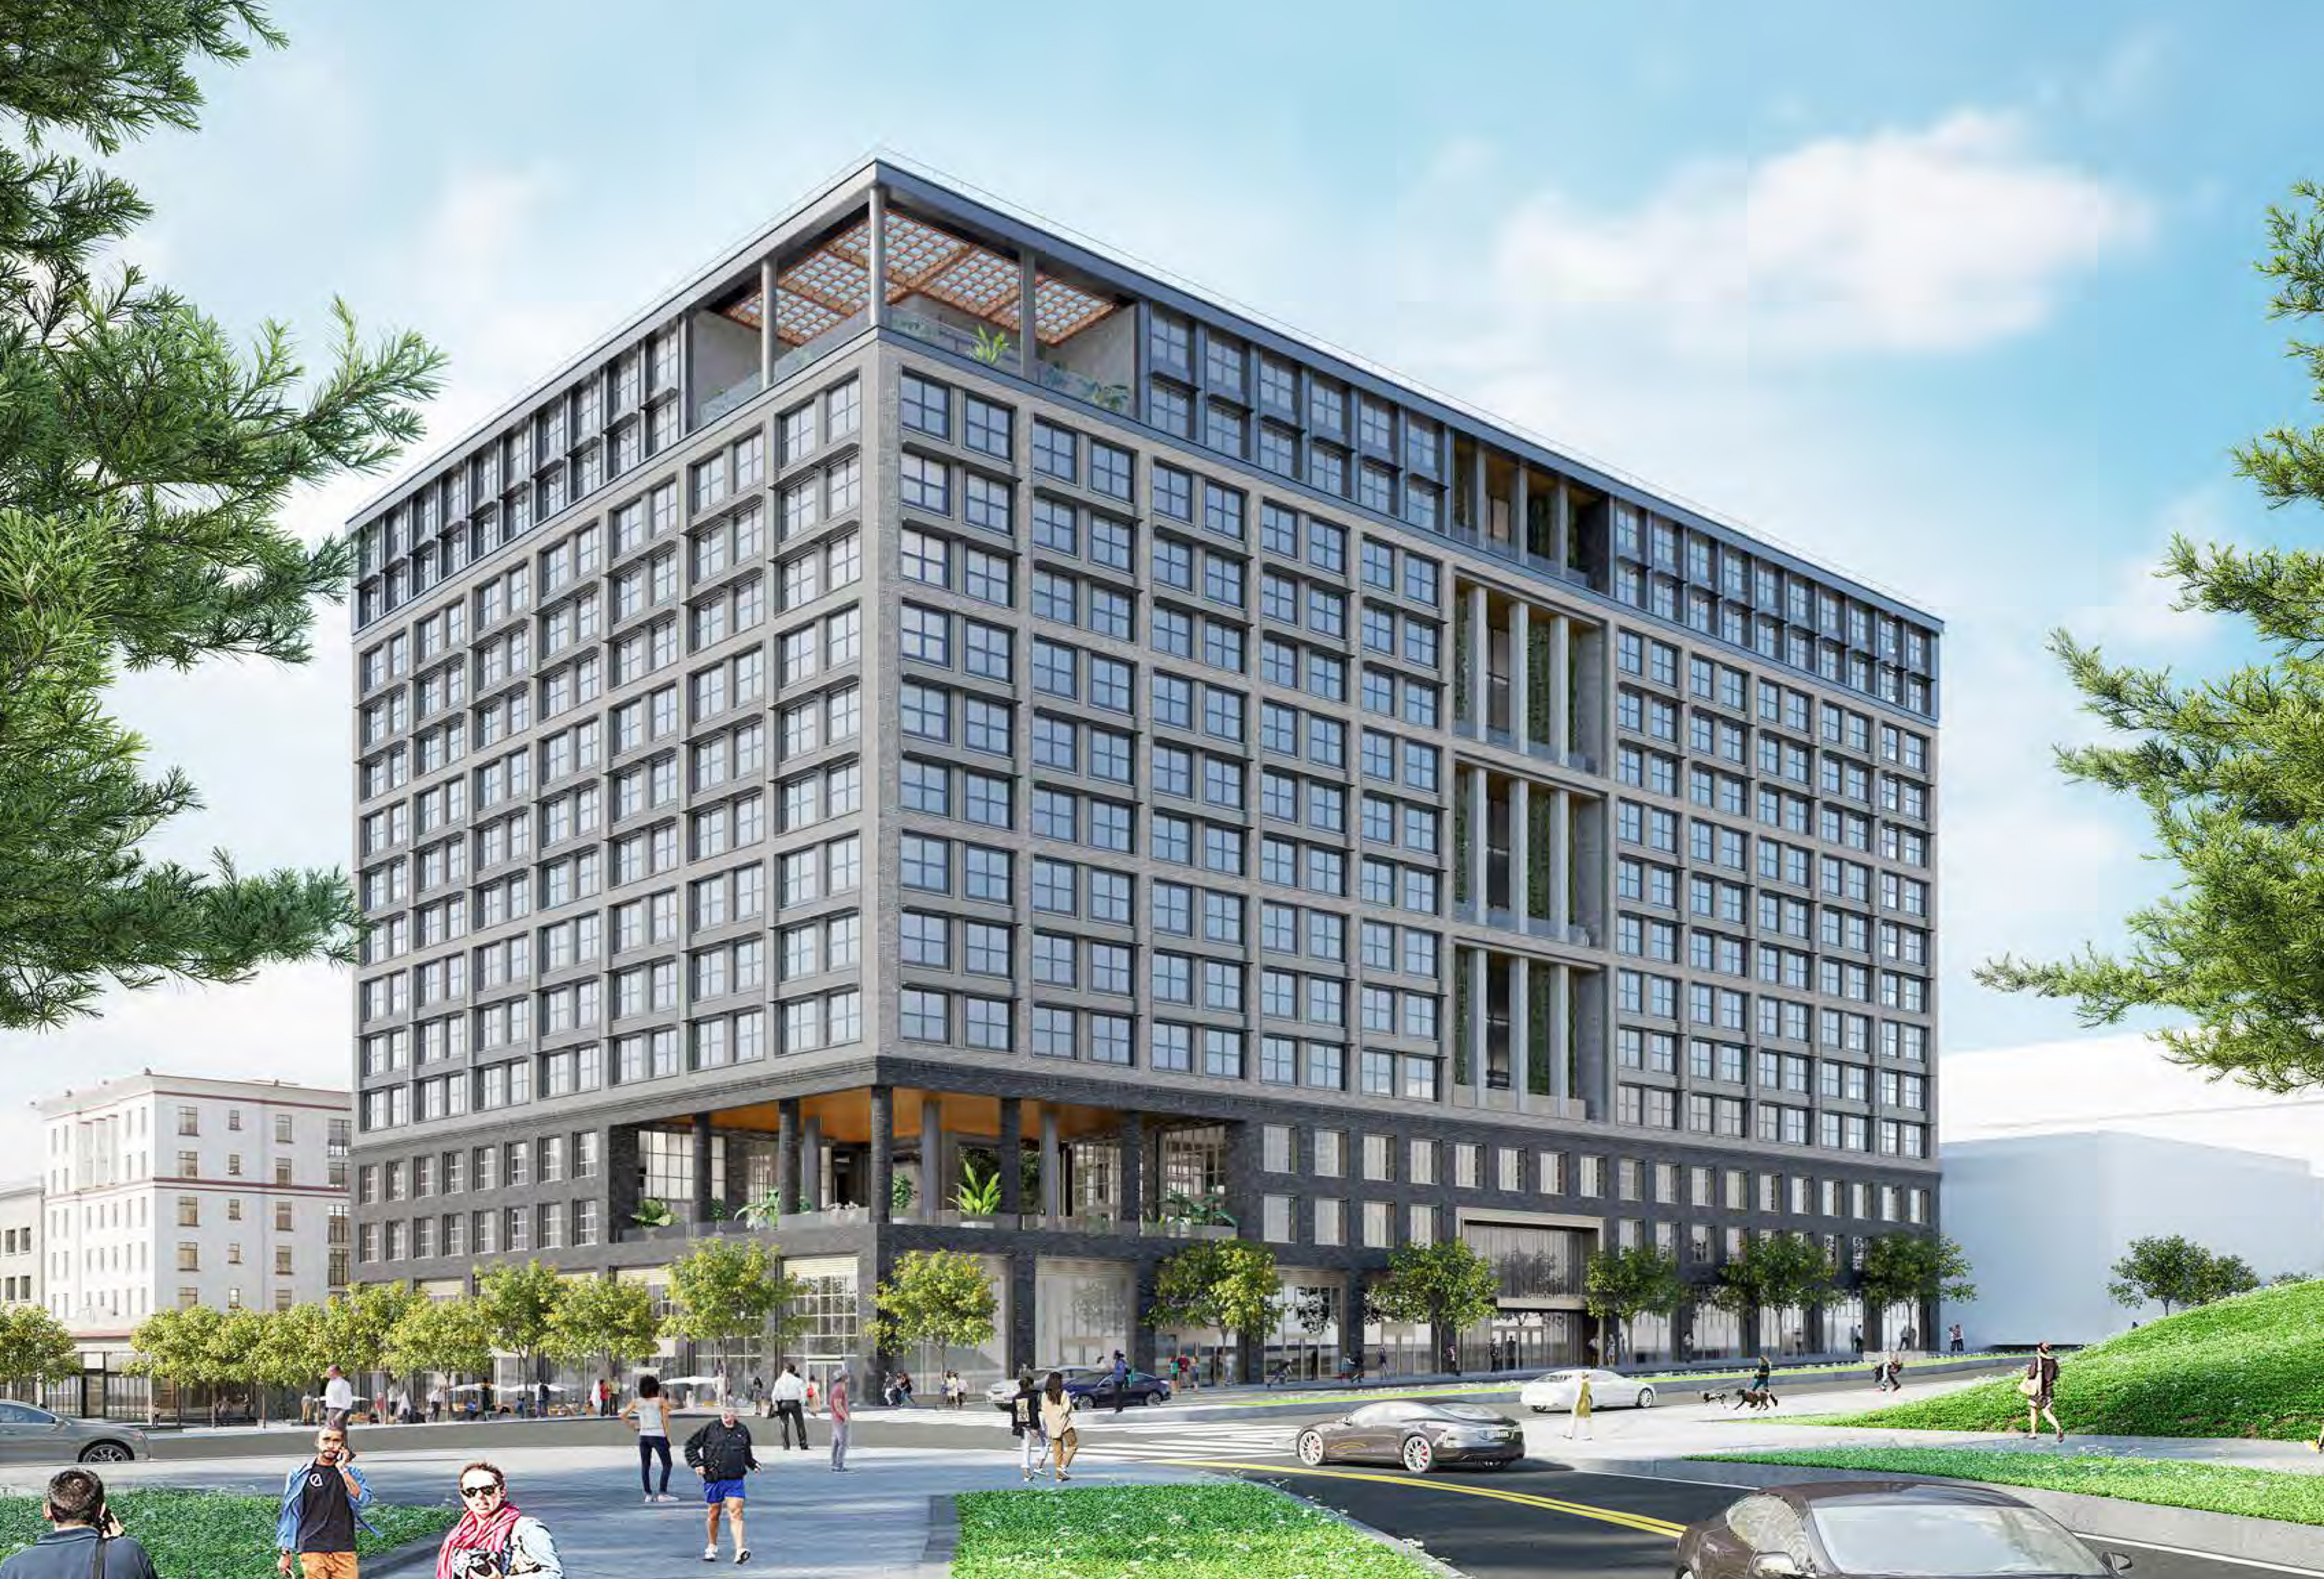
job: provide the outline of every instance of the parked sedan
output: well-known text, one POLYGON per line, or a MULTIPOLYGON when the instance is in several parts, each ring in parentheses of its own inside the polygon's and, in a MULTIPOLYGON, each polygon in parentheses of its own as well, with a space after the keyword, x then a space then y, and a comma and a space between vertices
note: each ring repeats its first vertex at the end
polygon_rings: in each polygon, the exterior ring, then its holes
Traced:
POLYGON ((2101 1579, 2131 1567, 2130 1559, 2117 1555, 2100 1556, 2048 1516, 2004 1493, 1970 1485, 1851 1481, 1774 1487, 1745 1496, 1718 1517, 1691 1526, 1677 1548, 1677 1579, 1985 1579, 2006 1575, 2020 1579, 2101 1579))
POLYGON ((1521 1425, 1507 1416, 1474 1405, 1410 1400, 1388 1400, 1364 1406, 1342 1417, 1306 1427, 1296 1436, 1294 1448, 1302 1464, 1313 1467, 1333 1462, 1397 1463, 1414 1473, 1424 1473, 1440 1464, 1479 1463, 1498 1466, 1518 1462, 1526 1454, 1521 1425))
POLYGON ((1520 1389, 1520 1402, 1536 1413, 1572 1410, 1582 1376, 1590 1379, 1593 1408, 1652 1408, 1656 1399, 1653 1385, 1608 1370, 1576 1370, 1550 1372, 1527 1382, 1520 1389))
POLYGON ((106 1420, 66 1417, 30 1404, 0 1399, 0 1461, 44 1464, 124 1463, 151 1456, 144 1431, 106 1420))

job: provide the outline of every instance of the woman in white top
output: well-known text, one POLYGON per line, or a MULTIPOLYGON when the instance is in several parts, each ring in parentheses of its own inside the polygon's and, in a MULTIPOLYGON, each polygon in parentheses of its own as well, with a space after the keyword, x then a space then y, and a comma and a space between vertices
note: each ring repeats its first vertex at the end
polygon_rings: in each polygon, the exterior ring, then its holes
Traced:
POLYGON ((622 1418, 631 1423, 637 1435, 641 1484, 647 1503, 676 1501, 668 1490, 671 1468, 669 1407, 656 1377, 645 1374, 638 1379, 638 1396, 622 1410, 622 1418), (652 1461, 658 1456, 659 1463, 659 1483, 657 1489, 651 1472, 652 1461))

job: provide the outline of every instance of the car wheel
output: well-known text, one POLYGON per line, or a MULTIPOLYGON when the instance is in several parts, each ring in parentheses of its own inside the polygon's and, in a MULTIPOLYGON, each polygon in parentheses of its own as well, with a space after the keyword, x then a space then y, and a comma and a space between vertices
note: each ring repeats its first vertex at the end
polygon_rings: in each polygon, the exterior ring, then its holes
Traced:
POLYGON ((1401 1454, 1401 1463, 1406 1470, 1416 1474, 1425 1474, 1432 1468, 1434 1458, 1433 1445, 1425 1436, 1414 1436, 1406 1438, 1403 1445, 1401 1454))
POLYGON ((1637 1397, 1637 1407, 1642 1408, 1652 1408, 1655 1404, 1655 1391, 1651 1386, 1640 1388, 1637 1397))
POLYGON ((1324 1461, 1325 1445, 1320 1434, 1310 1429, 1300 1433, 1296 1442, 1295 1452, 1301 1463, 1309 1467, 1318 1466, 1324 1461))
POLYGON ((1534 1405, 1529 1407, 1532 1412, 1538 1414, 1545 1414, 1550 1412, 1547 1406, 1534 1405))
POLYGON ((1156 1392, 1149 1391, 1141 1395, 1139 1400, 1141 1407, 1151 1407, 1162 1401, 1161 1395, 1156 1392))
POLYGON ((117 1442, 103 1441, 90 1445, 78 1454, 78 1461, 87 1464, 116 1464, 132 1462, 134 1455, 128 1447, 117 1442))

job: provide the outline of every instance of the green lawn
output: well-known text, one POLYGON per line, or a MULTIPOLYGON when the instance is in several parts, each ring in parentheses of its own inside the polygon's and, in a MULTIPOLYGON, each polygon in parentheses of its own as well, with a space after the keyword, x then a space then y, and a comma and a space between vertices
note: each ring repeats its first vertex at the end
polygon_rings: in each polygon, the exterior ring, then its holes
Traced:
POLYGON ((1422 1579, 1433 1572, 1414 1558, 1350 1529, 1316 1509, 1261 1485, 1233 1483, 972 1492, 958 1496, 960 1535, 951 1570, 954 1579, 1146 1579, 1167 1574, 1171 1579, 1422 1579))
MULTIPOLYGON (((127 1489, 108 1494, 108 1502, 164 1575, 271 1574, 275 1554, 274 1535, 280 1501, 272 1497, 185 1491, 127 1489)), ((457 1517, 451 1509, 378 1504, 364 1516, 382 1532, 382 1538, 362 1537, 360 1550, 366 1554, 383 1552, 406 1541, 447 1529, 457 1517)), ((32 1542, 45 1528, 37 1497, 0 1496, 0 1556, 10 1555, 32 1542)))
MULTIPOLYGON (((2070 1434, 2313 1439, 2324 1417, 2324 1280, 2260 1290, 2160 1320, 2062 1359, 2055 1408, 2070 1434)), ((2001 1379, 1946 1394, 1826 1423, 1923 1429, 1991 1431, 2023 1423, 2026 1410, 2012 1379, 2001 1379)))
POLYGON ((2195 1462, 2116 1457, 2100 1454, 1997 1452, 1955 1448, 1885 1448, 1867 1447, 1701 1455, 1706 1461, 1760 1463, 1804 1467, 1859 1470, 1983 1482, 2324 1527, 2324 1477, 2195 1462))

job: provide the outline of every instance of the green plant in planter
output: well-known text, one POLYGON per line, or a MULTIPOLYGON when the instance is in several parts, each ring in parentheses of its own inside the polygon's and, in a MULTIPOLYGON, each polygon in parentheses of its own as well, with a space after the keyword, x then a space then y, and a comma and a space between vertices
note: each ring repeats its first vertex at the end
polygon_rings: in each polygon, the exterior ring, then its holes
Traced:
POLYGON ((915 1186, 908 1176, 899 1173, 892 1177, 890 1191, 891 1210, 899 1213, 909 1210, 916 1196, 915 1186))
POLYGON ((973 1216, 990 1216, 1000 1211, 1001 1188, 1001 1177, 997 1170, 982 1174, 973 1163, 964 1168, 965 1181, 955 1189, 955 1206, 962 1214, 973 1216))
POLYGON ((653 1197, 647 1197, 641 1201, 632 1214, 632 1222, 639 1226, 649 1228, 659 1228, 672 1225, 676 1220, 675 1213, 667 1201, 653 1197))
POLYGON ((1222 1197, 1214 1192, 1199 1197, 1175 1190, 1163 1198, 1161 1219, 1167 1224, 1237 1226, 1235 1218, 1225 1210, 1222 1197))
POLYGON ((1093 402, 1104 409, 1117 412, 1125 412, 1129 410, 1130 392, 1129 385, 1119 383, 1099 384, 1092 392, 1093 402))
POLYGON ((752 1227, 763 1228, 774 1225, 784 1213, 784 1207, 779 1192, 770 1190, 743 1205, 736 1214, 741 1220, 752 1227))
POLYGON ((999 365, 1010 350, 1010 340, 1006 333, 980 326, 976 332, 974 349, 972 354, 974 359, 987 365, 999 365))
POLYGON ((708 1216, 712 1222, 721 1222, 728 1220, 733 1214, 725 1199, 714 1197, 709 1204, 708 1216))

